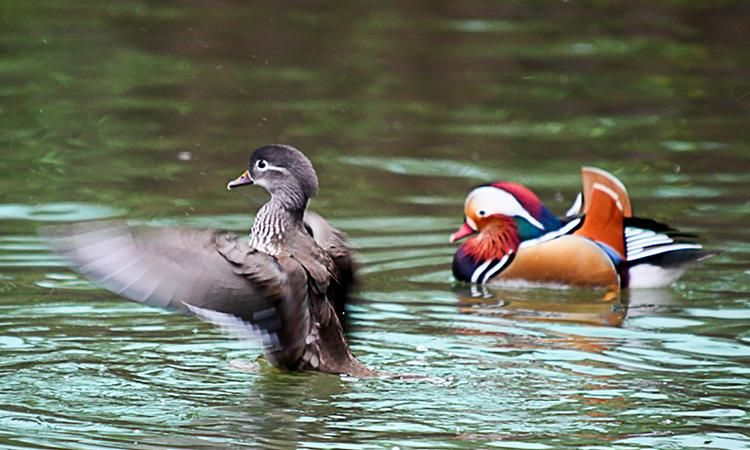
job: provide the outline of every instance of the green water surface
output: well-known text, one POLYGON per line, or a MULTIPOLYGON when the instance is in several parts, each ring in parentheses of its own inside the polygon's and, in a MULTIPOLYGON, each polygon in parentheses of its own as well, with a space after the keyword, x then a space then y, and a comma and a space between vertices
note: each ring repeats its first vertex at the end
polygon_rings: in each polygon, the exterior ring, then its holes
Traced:
POLYGON ((359 449, 750 448, 750 51, 750 8, 746 2, 444 1, 323 2, 1 0, 0 5, 0 449, 231 449, 250 448, 359 449), (227 193, 225 183, 243 171, 249 150, 269 142, 291 143, 308 153, 318 170, 322 190, 311 206, 348 233, 361 251, 363 285, 349 308, 350 343, 364 364, 386 373, 419 376, 406 379, 355 379, 314 373, 282 373, 256 360, 258 352, 193 319, 126 302, 79 279, 50 254, 36 229, 57 222, 116 217, 155 226, 218 226, 244 232, 266 196, 259 188, 227 193), (451 279, 449 234, 461 224, 463 196, 473 185, 502 178, 531 186, 555 213, 563 213, 578 191, 580 165, 596 165, 616 173, 629 188, 637 214, 665 221, 701 236, 707 247, 724 252, 692 270, 671 289, 631 291, 609 301, 597 292, 569 290, 491 290, 479 298, 451 279))

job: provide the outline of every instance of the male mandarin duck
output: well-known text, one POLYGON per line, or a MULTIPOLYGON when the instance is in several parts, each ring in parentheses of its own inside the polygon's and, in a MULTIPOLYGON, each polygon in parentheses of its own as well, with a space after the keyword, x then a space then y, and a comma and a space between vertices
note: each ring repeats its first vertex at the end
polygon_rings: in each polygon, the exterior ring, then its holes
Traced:
POLYGON ((228 184, 229 189, 251 184, 259 185, 271 194, 270 200, 258 210, 248 241, 221 229, 137 229, 122 223, 102 222, 74 224, 48 230, 52 246, 79 273, 119 295, 143 304, 176 310, 193 315, 242 338, 260 341, 267 359, 273 366, 285 369, 301 369, 366 376, 375 374, 350 353, 339 319, 343 302, 353 278, 354 262, 345 236, 316 214, 306 211, 309 201, 318 191, 318 180, 311 162, 297 149, 284 145, 268 145, 255 150, 250 157, 248 168, 242 175, 228 184))
POLYGON ((482 285, 490 282, 544 284, 589 287, 602 287, 615 290, 622 288, 652 288, 668 286, 680 277, 690 265, 714 254, 705 252, 692 235, 685 234, 653 220, 634 217, 630 200, 624 185, 609 172, 585 166, 582 170, 583 190, 566 217, 559 218, 550 212, 530 189, 512 182, 497 182, 479 186, 470 191, 465 202, 465 222, 451 237, 451 242, 469 237, 455 252, 452 269, 455 279, 482 285))

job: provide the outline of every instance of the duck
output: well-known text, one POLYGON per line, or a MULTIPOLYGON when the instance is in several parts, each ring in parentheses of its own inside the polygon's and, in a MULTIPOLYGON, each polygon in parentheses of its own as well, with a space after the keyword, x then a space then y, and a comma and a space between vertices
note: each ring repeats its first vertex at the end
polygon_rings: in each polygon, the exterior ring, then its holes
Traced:
POLYGON ((575 202, 562 218, 553 214, 528 187, 514 182, 498 181, 474 187, 468 194, 464 203, 465 222, 450 237, 451 244, 463 240, 455 252, 452 263, 452 273, 456 280, 478 285, 494 284, 596 288, 618 291, 625 288, 659 288, 671 285, 696 263, 717 253, 705 251, 694 235, 684 233, 655 220, 634 216, 631 200, 623 183, 611 173, 595 167, 581 167, 583 187, 575 202))
POLYGON ((312 163, 300 150, 288 145, 272 144, 253 150, 246 170, 226 186, 231 190, 250 185, 260 186, 270 194, 270 198, 258 211, 247 239, 221 229, 142 228, 111 221, 62 225, 44 231, 53 249, 76 271, 93 282, 125 298, 145 305, 179 311, 214 325, 228 333, 260 344, 269 365, 286 370, 309 370, 362 377, 375 375, 352 354, 342 328, 343 306, 355 280, 356 259, 345 235, 317 214, 306 209, 318 190, 318 178, 312 163))

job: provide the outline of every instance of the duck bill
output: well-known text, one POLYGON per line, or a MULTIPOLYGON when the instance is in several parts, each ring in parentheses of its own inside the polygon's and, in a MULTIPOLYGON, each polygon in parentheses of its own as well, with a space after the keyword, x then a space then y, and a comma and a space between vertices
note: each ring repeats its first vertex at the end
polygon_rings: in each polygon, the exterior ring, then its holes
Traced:
POLYGON ((469 226, 465 221, 460 228, 454 233, 450 237, 450 242, 453 243, 477 232, 469 226))
POLYGON ((254 183, 254 181, 251 177, 248 170, 247 170, 238 177, 227 184, 227 189, 229 190, 245 185, 254 183))

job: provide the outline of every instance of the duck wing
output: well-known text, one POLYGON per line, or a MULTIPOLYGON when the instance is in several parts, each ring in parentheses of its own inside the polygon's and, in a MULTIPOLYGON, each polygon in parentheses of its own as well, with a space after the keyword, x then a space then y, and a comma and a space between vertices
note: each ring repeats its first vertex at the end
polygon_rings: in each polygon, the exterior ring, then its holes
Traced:
POLYGON ((582 236, 607 246, 608 250, 616 252, 615 259, 624 260, 626 255, 625 249, 624 226, 624 213, 622 200, 618 193, 599 183, 594 183, 591 188, 588 201, 589 209, 583 217, 582 225, 572 233, 582 236))
POLYGON ((595 185, 603 186, 613 192, 620 204, 624 217, 628 218, 633 216, 632 205, 626 188, 620 180, 612 174, 604 170, 598 168, 585 166, 581 168, 583 201, 582 212, 586 213, 592 205, 593 190, 595 185))
POLYGON ((684 233, 665 224, 653 220, 633 217, 625 220, 625 237, 627 256, 627 263, 631 273, 630 286, 638 286, 667 285, 674 281, 692 264, 714 255, 718 253, 703 250, 703 246, 697 241, 697 236, 689 233, 684 233), (656 268, 661 268, 662 272, 655 276, 656 268), (642 273, 649 276, 637 276, 642 273))
POLYGON ((336 266, 337 275, 328 288, 328 297, 333 304, 339 319, 343 318, 344 312, 344 306, 357 281, 356 276, 358 268, 356 254, 345 233, 334 227, 322 217, 316 213, 307 210, 303 219, 307 230, 321 249, 326 252, 336 266))
POLYGON ((54 251, 67 260, 71 267, 85 277, 109 290, 130 300, 151 306, 176 310, 194 315, 240 337, 260 342, 271 363, 277 366, 290 368, 300 360, 311 324, 308 300, 308 281, 306 272, 300 264, 288 258, 281 260, 251 248, 232 233, 216 229, 132 228, 123 223, 94 222, 54 227, 44 230, 54 251))

